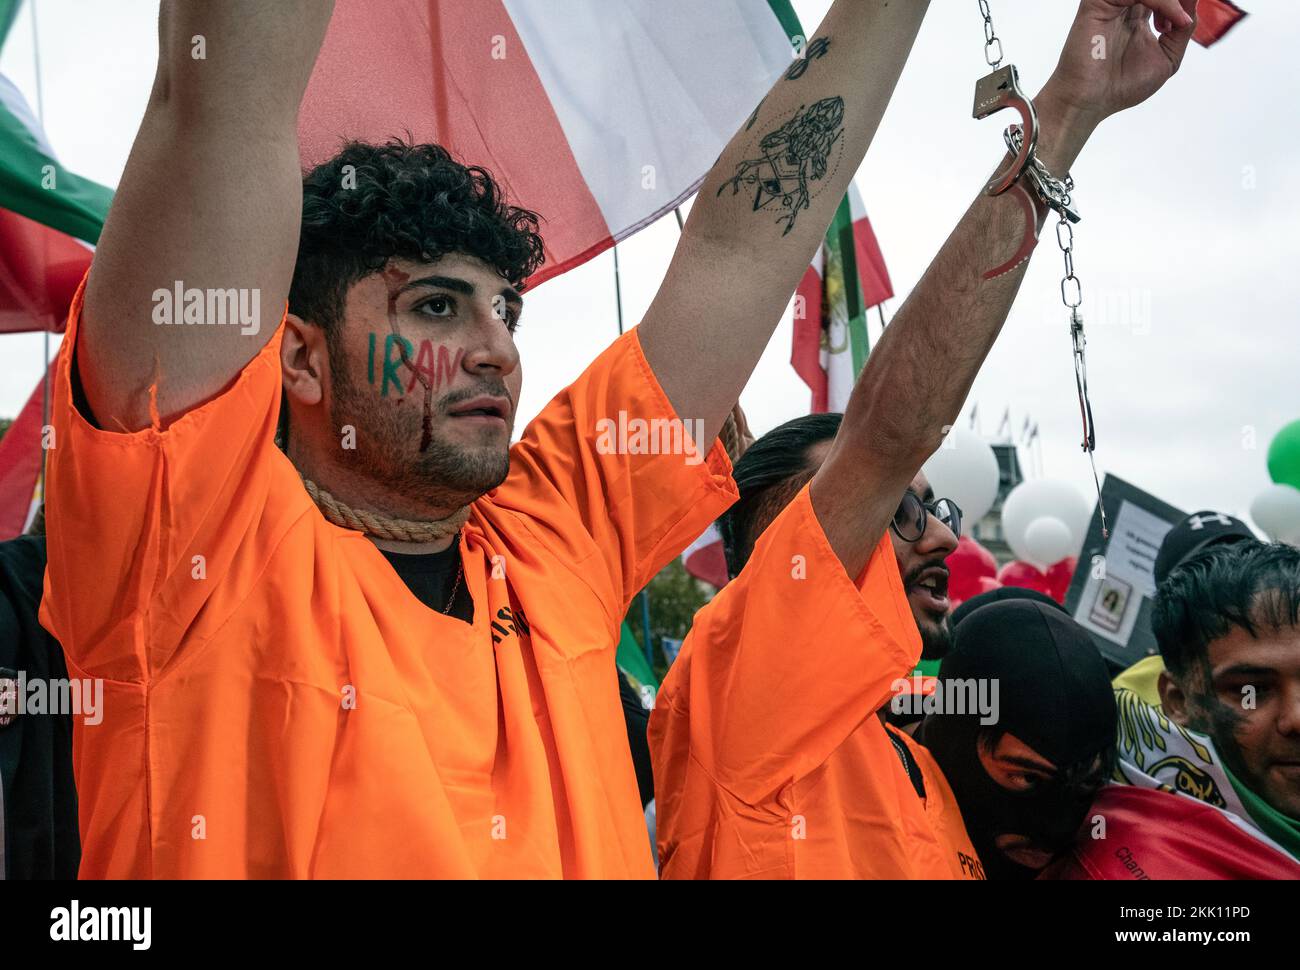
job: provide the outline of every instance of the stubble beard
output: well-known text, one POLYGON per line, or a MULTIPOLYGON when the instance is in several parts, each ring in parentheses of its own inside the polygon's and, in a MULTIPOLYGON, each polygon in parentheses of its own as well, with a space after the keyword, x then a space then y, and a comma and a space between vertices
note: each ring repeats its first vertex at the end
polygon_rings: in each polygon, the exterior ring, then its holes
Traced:
POLYGON ((914 617, 921 637, 922 645, 921 660, 941 660, 951 650, 953 639, 949 617, 945 616, 942 620, 937 621, 930 616, 919 618, 914 617))
POLYGON ((423 441, 424 404, 422 387, 416 386, 401 409, 378 403, 373 388, 356 384, 345 361, 336 361, 331 353, 334 379, 330 413, 335 430, 351 425, 356 429, 357 449, 341 449, 339 462, 353 472, 375 484, 383 493, 395 499, 393 506, 454 510, 467 505, 503 483, 509 471, 508 431, 504 436, 490 429, 481 429, 482 443, 469 446, 448 440, 439 433, 440 423, 449 420, 437 401, 432 401, 432 425, 427 443, 423 441))

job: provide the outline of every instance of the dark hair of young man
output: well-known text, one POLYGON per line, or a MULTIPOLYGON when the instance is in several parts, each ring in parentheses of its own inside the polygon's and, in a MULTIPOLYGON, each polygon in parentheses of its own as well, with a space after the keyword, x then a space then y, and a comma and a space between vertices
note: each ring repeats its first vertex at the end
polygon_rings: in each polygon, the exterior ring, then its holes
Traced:
MULTIPOLYGON (((509 205, 501 187, 483 167, 461 165, 443 146, 393 138, 381 145, 352 141, 333 157, 305 174, 303 184, 303 207, 298 254, 289 294, 289 312, 324 329, 334 379, 347 384, 350 372, 339 337, 349 289, 360 280, 384 269, 395 258, 429 263, 454 252, 482 259, 519 291, 545 260, 537 213, 509 205)), ((278 437, 283 448, 288 441, 288 401, 282 407, 278 437)))
POLYGON ((506 204, 502 189, 485 169, 459 164, 444 147, 393 139, 382 145, 353 142, 305 176, 302 224, 297 260, 289 297, 289 311, 329 331, 342 321, 346 295, 352 284, 384 268, 394 257, 429 262, 454 251, 474 256, 497 268, 505 279, 519 289, 544 261, 538 214, 506 204))
POLYGON ((1289 545, 1240 539, 1233 544, 1212 546, 1175 568, 1157 590, 1151 622, 1165 665, 1174 676, 1181 678, 1207 662, 1208 645, 1238 627, 1257 638, 1261 631, 1270 632, 1297 626, 1300 617, 1300 549, 1289 545))
POLYGON ((717 522, 722 539, 728 571, 733 578, 741 572, 749 558, 757 539, 780 511, 816 473, 818 465, 809 461, 809 450, 819 443, 834 439, 844 416, 838 413, 822 413, 802 416, 784 423, 758 439, 748 448, 734 467, 733 475, 740 497, 717 522))

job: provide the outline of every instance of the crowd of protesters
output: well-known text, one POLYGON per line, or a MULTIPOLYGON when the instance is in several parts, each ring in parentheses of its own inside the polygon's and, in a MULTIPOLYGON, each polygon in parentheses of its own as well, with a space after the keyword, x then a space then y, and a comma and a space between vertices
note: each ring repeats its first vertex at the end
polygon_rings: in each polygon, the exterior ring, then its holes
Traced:
MULTIPOLYGON (((869 357, 843 414, 800 417, 747 444, 735 431, 734 405, 877 128, 927 6, 836 1, 821 28, 825 55, 775 86, 706 179, 662 288, 641 324, 610 346, 511 443, 522 372, 514 340, 526 282, 544 258, 538 216, 509 204, 490 174, 433 145, 354 143, 301 178, 294 119, 331 12, 322 0, 164 2, 157 83, 88 277, 74 303, 54 379, 45 514, 39 533, 0 545, 0 753, 6 878, 594 877, 729 878, 1296 878, 1300 869, 1300 549, 1262 542, 1231 516, 1202 511, 1171 530, 1159 555, 1153 629, 1161 656, 1110 671, 1086 631, 1049 597, 1007 588, 952 606, 945 563, 962 530, 960 507, 934 492, 920 468, 951 426, 1020 288, 1026 211, 1047 212, 1028 189, 976 197, 869 357), (619 627, 633 595, 716 519, 732 580, 701 610, 648 715, 613 664, 619 627), (254 291, 287 312, 274 328, 154 327, 150 295, 177 282, 254 291), (373 386, 376 336, 448 349, 454 374, 401 357, 416 392, 391 398, 373 386), (894 700, 921 657, 941 661, 934 692, 967 683, 990 704, 908 716, 894 700), (697 428, 676 455, 605 442, 603 429, 627 419, 697 428), (784 173, 751 196, 753 126, 782 137, 784 173), (28 707, 31 684, 79 684, 77 710, 28 707), (185 53, 198 34, 226 55, 200 64, 185 53)), ((1038 165, 1065 174, 1104 118, 1146 101, 1176 72, 1194 27, 1192 0, 1083 0, 1055 73, 1036 98, 1038 165), (1092 57, 1098 34, 1126 57, 1092 57)))

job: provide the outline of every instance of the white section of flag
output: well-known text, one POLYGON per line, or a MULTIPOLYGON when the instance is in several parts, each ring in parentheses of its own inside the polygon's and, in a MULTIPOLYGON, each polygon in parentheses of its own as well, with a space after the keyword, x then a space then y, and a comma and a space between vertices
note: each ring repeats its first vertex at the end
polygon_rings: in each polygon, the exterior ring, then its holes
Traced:
POLYGON ((560 17, 552 0, 503 0, 555 111, 584 178, 606 220, 622 239, 650 221, 645 213, 662 213, 695 191, 716 160, 719 145, 725 145, 753 111, 757 92, 765 92, 792 60, 790 41, 767 3, 760 0, 566 0, 560 17))
POLYGON ((55 157, 54 151, 47 138, 43 128, 35 116, 25 98, 10 79, 0 73, 0 106, 18 120, 29 132, 42 152, 51 158, 55 157))

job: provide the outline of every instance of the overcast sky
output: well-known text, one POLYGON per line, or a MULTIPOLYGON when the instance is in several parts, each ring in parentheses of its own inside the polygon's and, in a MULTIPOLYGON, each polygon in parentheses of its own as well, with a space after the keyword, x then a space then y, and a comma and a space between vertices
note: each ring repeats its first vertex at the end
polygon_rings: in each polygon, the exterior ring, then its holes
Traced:
MULTIPOLYGON (((1300 5, 1290 0, 1241 0, 1253 14, 1214 49, 1192 48, 1181 72, 1149 103, 1105 122, 1073 170, 1083 222, 1076 228, 1076 271, 1084 286, 1090 379, 1101 470, 1113 472, 1185 509, 1212 507, 1244 514, 1252 497, 1268 482, 1264 453, 1275 430, 1300 415, 1300 382, 1296 381, 1300 218, 1300 138, 1295 121, 1300 95, 1300 5)), ((857 181, 880 241, 898 295, 885 309, 892 316, 999 157, 1004 117, 979 123, 969 117, 974 80, 985 71, 980 20, 974 0, 936 0, 857 181)), ((46 132, 68 168, 115 186, 143 111, 156 59, 156 0, 36 0, 46 132)), ((1048 230, 1005 328, 962 413, 978 403, 983 432, 992 437, 1007 406, 1018 436, 1027 414, 1041 426, 1043 471, 1091 493, 1091 476, 1079 449, 1080 427, 1065 311, 1060 302, 1061 259, 1048 230)), ((519 342, 526 371, 520 416, 531 417, 616 335, 613 260, 608 253, 530 293, 519 342)), ((1077 5, 1069 0, 992 0, 996 31, 1031 94, 1048 78, 1077 5)), ((788 365, 791 334, 788 313, 741 400, 759 433, 808 410, 809 393, 788 365)), ((670 216, 620 246, 625 316, 630 326, 645 312, 666 269, 679 231, 670 216)), ((0 416, 14 416, 42 373, 39 335, 0 336, 0 416)), ((24 9, 0 60, 0 68, 36 104, 31 19, 24 9)), ((794 0, 806 29, 822 19, 830 0, 794 0)))

